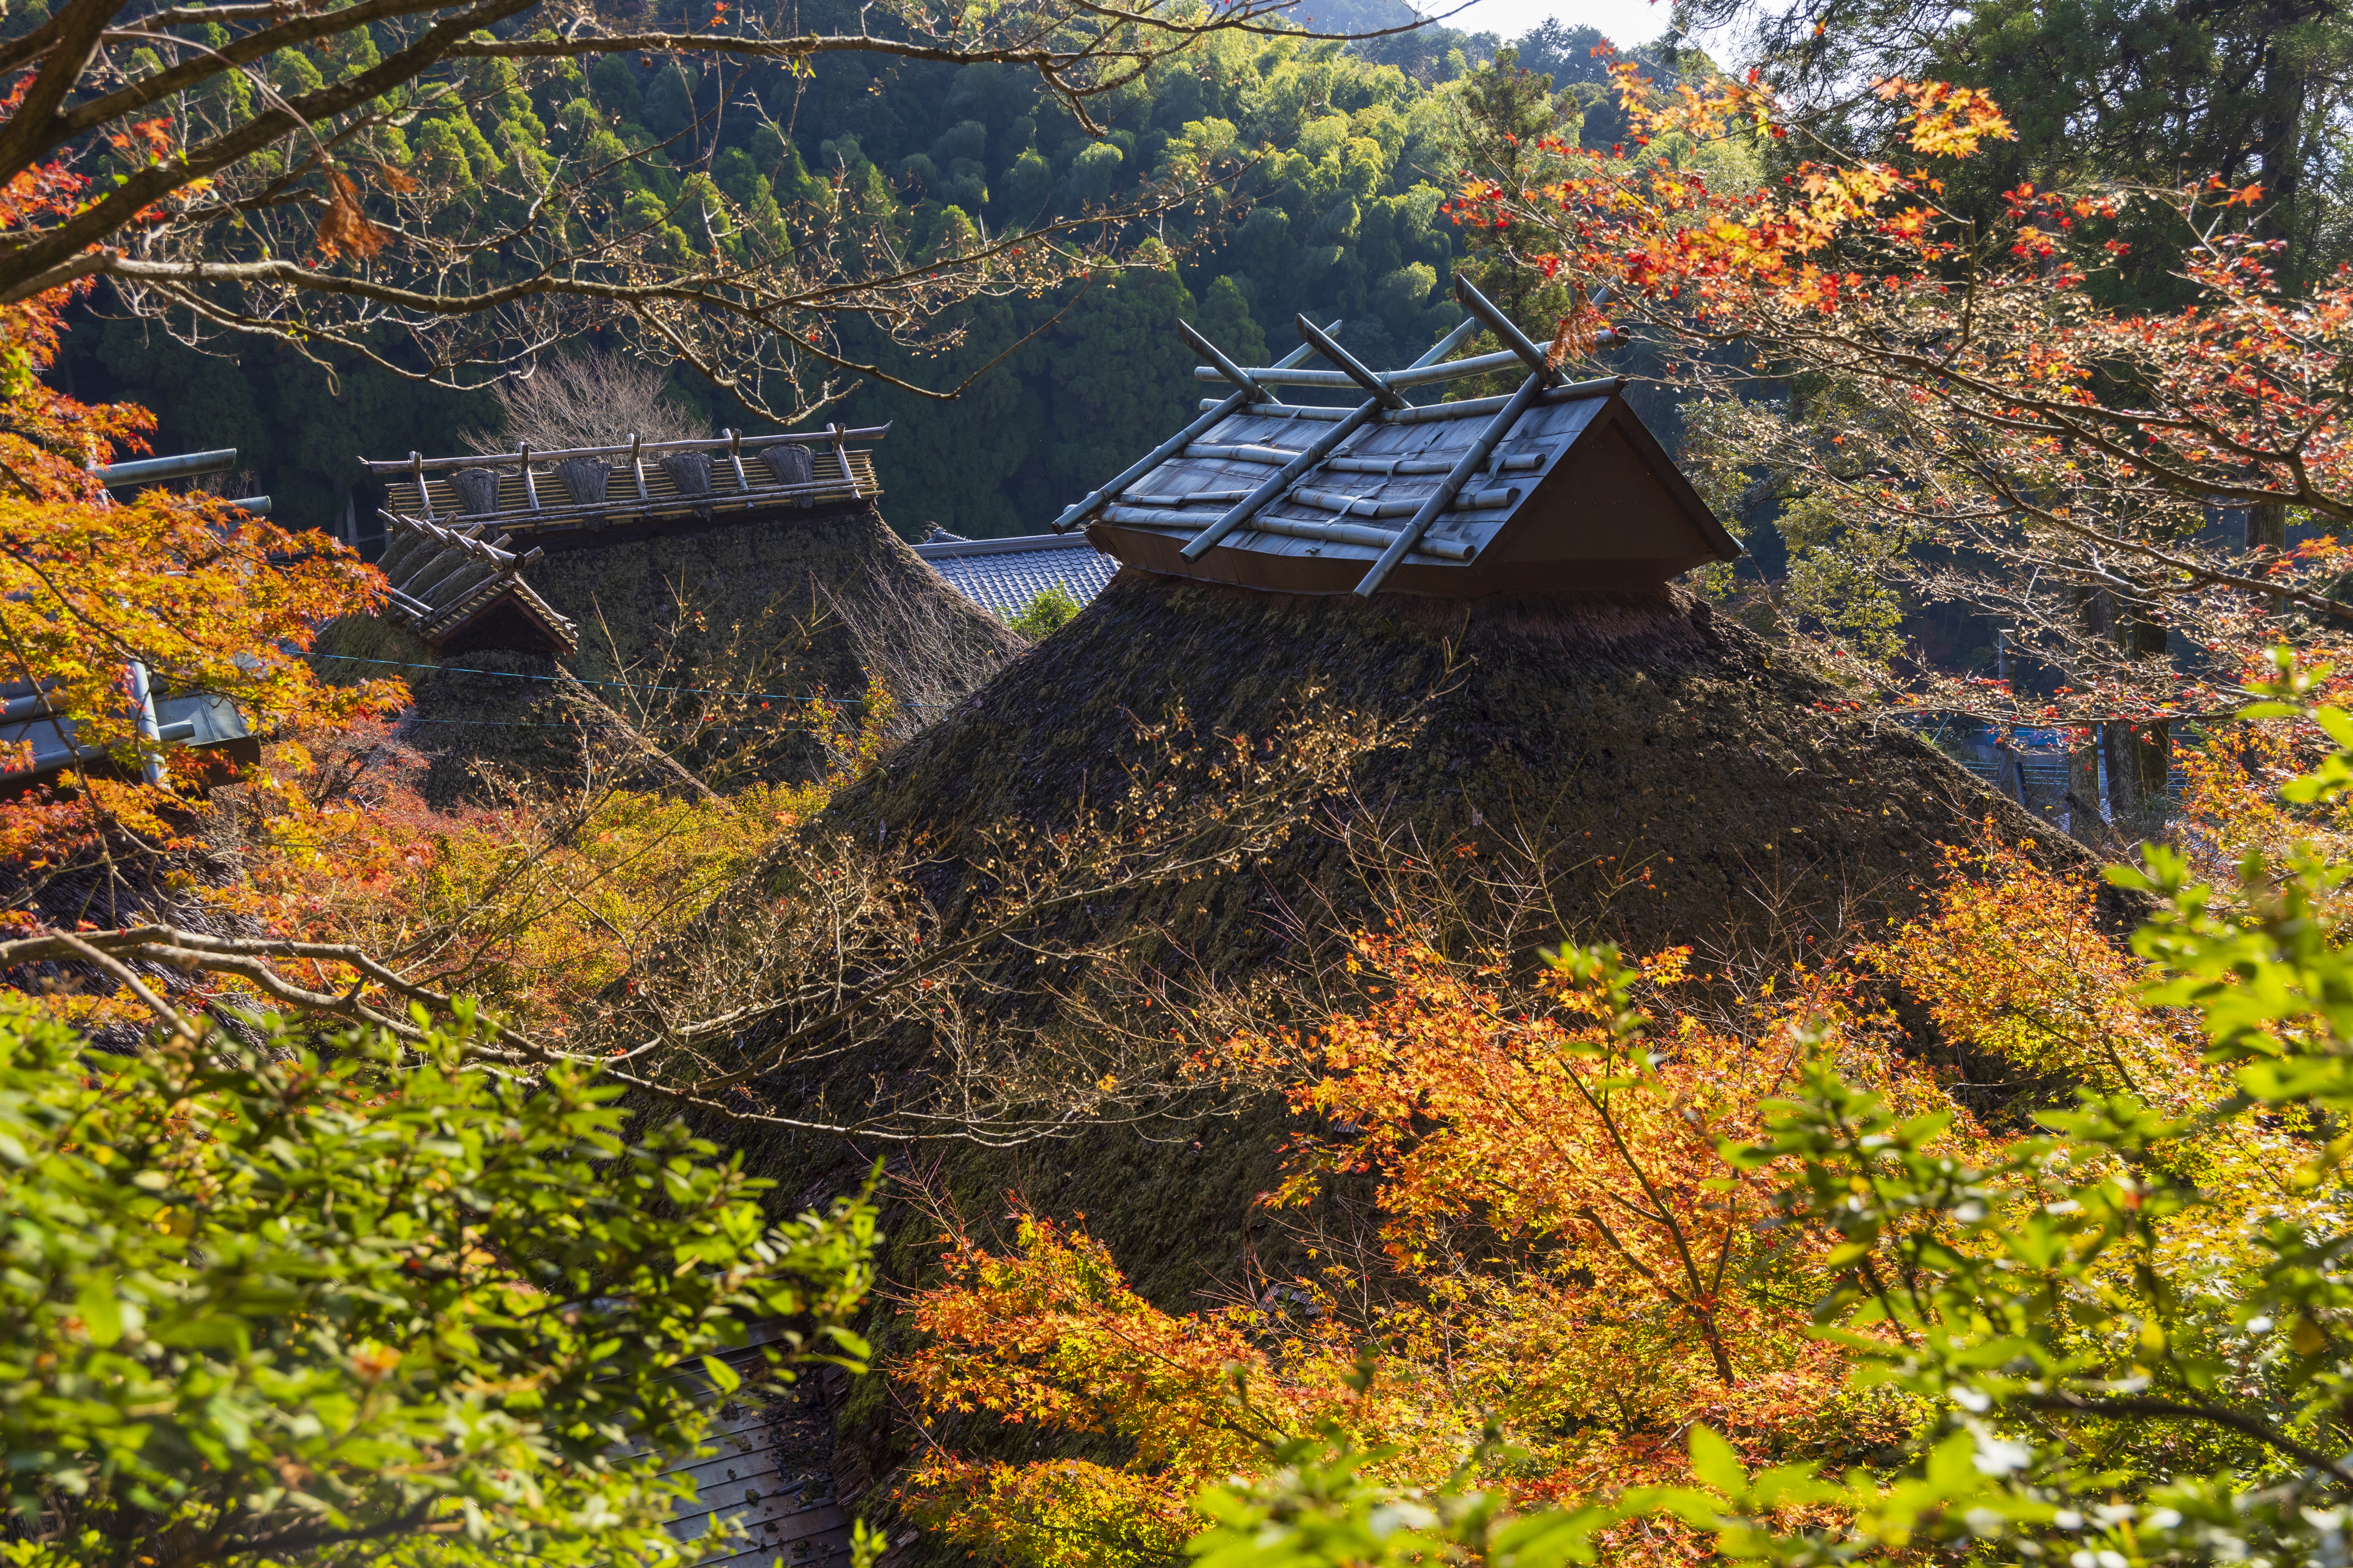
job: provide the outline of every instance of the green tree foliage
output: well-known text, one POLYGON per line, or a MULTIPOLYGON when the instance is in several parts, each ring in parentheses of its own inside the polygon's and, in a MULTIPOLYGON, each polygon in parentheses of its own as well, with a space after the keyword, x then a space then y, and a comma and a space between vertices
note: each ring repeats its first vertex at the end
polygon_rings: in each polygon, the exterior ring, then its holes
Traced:
POLYGON ((1070 622, 1083 607, 1063 584, 1056 583, 1040 591, 1020 611, 1008 617, 1008 625, 1018 634, 1033 641, 1040 640, 1070 622))
MULTIPOLYGON (((1294 311, 1344 321, 1343 341, 1375 362, 1411 356, 1460 319, 1448 293, 1461 240, 1439 209, 1458 169, 1459 103, 1472 82, 1447 80, 1434 45, 1486 61, 1497 40, 1430 28, 1351 48, 1283 37, 1220 37, 1144 76, 1100 110, 1112 133, 1096 141, 1023 69, 824 56, 801 78, 776 65, 733 66, 703 81, 681 61, 610 55, 521 76, 507 61, 477 61, 463 108, 448 106, 384 132, 389 160, 463 195, 521 183, 491 177, 554 161, 605 171, 575 217, 584 226, 643 226, 672 258, 735 253, 734 235, 813 232, 842 208, 881 215, 919 262, 1011 226, 1060 217, 1176 172, 1235 174, 1230 205, 1165 221, 1166 250, 1139 259, 1139 281, 963 307, 964 342, 944 360, 911 355, 879 331, 851 328, 845 348, 922 385, 950 384, 1044 330, 956 403, 942 404, 874 384, 855 394, 839 416, 895 425, 882 468, 892 516, 912 533, 935 522, 973 537, 1026 531, 1156 438, 1198 390, 1166 322, 1181 311, 1247 361, 1289 347, 1294 311), (709 150, 706 182, 687 166, 709 150)), ((159 415, 159 450, 235 444, 291 525, 338 525, 348 500, 364 532, 379 500, 353 458, 458 448, 458 432, 496 425, 480 401, 348 368, 334 384, 276 347, 239 344, 235 361, 193 353, 153 325, 69 333, 67 373, 85 395, 135 394, 159 415)), ((1522 44, 1546 68, 1593 78, 1596 34, 1546 25, 1522 44)), ((740 405, 682 375, 679 385, 720 425, 751 426, 740 405)), ((290 58, 284 68, 342 75, 351 61, 290 58)), ((804 24, 856 23, 819 7, 804 24)))
POLYGON ((251 1048, 218 1035, 105 1055, 60 1027, 21 1012, 0 1016, 0 1436, 21 1534, 0 1552, 17 1564, 414 1561, 674 1562, 663 1524, 690 1485, 659 1471, 702 1443, 712 1414, 679 1369, 698 1364, 727 1393, 740 1379, 711 1352, 743 1344, 747 1321, 786 1317, 785 1362, 864 1353, 840 1323, 869 1287, 872 1212, 860 1201, 776 1226, 760 1207, 766 1184, 675 1123, 637 1128, 611 1089, 566 1068, 527 1087, 470 1064, 465 1036, 435 1036, 408 1054, 378 1038, 347 1037, 331 1057, 273 1036, 251 1048))

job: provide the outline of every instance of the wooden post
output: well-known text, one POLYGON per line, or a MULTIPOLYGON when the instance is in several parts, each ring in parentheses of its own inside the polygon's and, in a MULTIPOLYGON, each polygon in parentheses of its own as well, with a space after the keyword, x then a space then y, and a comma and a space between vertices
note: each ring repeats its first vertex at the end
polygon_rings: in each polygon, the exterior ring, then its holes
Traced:
POLYGON ((750 488, 741 455, 741 432, 729 427, 724 433, 729 439, 729 454, 734 475, 741 493, 748 493, 750 488))
POLYGON ((642 437, 633 432, 630 440, 630 459, 634 473, 637 496, 641 503, 649 501, 649 498, 641 457, 642 437))
POLYGON ((527 501, 532 510, 537 512, 541 508, 531 467, 531 453, 528 441, 519 443, 519 453, 522 478, 527 501))
POLYGON ((844 481, 853 500, 862 499, 861 492, 850 467, 849 457, 844 442, 842 427, 829 422, 826 432, 832 441, 832 447, 844 481))

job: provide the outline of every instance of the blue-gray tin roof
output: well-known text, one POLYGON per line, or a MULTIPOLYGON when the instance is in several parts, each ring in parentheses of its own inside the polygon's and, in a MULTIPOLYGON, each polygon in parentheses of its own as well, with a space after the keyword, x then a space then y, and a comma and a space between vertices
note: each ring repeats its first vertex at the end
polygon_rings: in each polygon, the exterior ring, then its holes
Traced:
POLYGON ((947 582, 976 605, 1004 618, 1021 612, 1043 591, 1059 584, 1082 605, 1097 595, 1118 569, 1118 562, 1091 547, 1082 538, 1054 534, 966 541, 935 530, 933 538, 913 547, 947 582))

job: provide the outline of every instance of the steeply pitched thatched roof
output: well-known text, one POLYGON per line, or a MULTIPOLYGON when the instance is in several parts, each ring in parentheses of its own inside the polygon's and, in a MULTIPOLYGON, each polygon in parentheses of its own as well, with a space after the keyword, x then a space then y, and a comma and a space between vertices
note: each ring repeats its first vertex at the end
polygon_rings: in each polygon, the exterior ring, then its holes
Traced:
MULTIPOLYGON (((2073 847, 1903 729, 1852 716, 1846 695, 1786 663, 1756 637, 1680 590, 1454 600, 1272 595, 1127 571, 1074 620, 902 749, 881 776, 842 797, 832 813, 860 832, 926 832, 944 855, 954 855, 960 833, 1003 819, 1057 822, 1131 750, 1134 725, 1181 707, 1202 732, 1266 734, 1303 689, 1318 687, 1336 708, 1419 722, 1409 748, 1370 755, 1334 819, 1409 826, 1430 847, 1527 834, 1570 848, 1556 892, 1570 937, 1653 947, 1703 937, 1734 941, 1777 922, 1833 926, 1873 900, 1900 907, 1937 870, 1939 844, 1970 839, 1987 817, 2067 858, 2073 847), (1624 879, 1648 870, 1649 887, 1630 892, 1624 879)), ((1193 951, 1230 970, 1271 956, 1282 941, 1253 900, 1332 896, 1347 917, 1345 856, 1328 834, 1304 831, 1264 874, 1196 886, 1178 930, 1193 951)), ((1352 913, 1377 921, 1380 912, 1358 895, 1352 913)))
MULTIPOLYGON (((1635 954, 1695 942, 1703 984, 1721 983, 1730 956, 1772 950, 1823 952, 1841 930, 1871 930, 1914 910, 1942 868, 1942 845, 1973 842, 1987 822, 2057 864, 2087 864, 2079 850, 1903 730, 1855 713, 1848 698, 1680 590, 1488 599, 1284 595, 1124 571, 1080 615, 835 801, 827 822, 861 842, 921 840, 944 910, 986 829, 1009 817, 1060 828, 1138 755, 1133 731, 1181 707, 1200 733, 1265 735, 1311 686, 1340 710, 1419 721, 1409 745, 1366 755, 1347 790, 1324 800, 1267 863, 1087 909, 1071 942, 1126 939, 1176 971, 1197 961, 1230 982, 1309 960, 1308 935, 1381 927, 1383 893, 1365 867, 1365 847, 1469 868, 1540 861, 1556 915, 1521 928, 1526 944, 1614 940, 1635 954)), ((948 1147, 928 1178, 977 1217, 999 1212, 1004 1193, 1086 1224, 1152 1300, 1176 1310, 1276 1243, 1253 1199, 1278 1184, 1281 1147, 1297 1126, 1270 1097, 1189 1129, 1088 1126, 1066 1142, 1004 1152, 948 1147)), ((807 1136, 751 1146, 754 1163, 803 1197, 854 1186, 871 1154, 807 1136)), ((884 1474, 907 1452, 884 1400, 856 1407, 848 1433, 859 1463, 884 1474)), ((922 1062, 860 1062, 829 1089, 852 1111, 878 1079, 898 1087, 921 1078, 922 1062)), ((933 1228, 911 1215, 901 1242, 912 1271, 933 1228)), ((897 1332, 884 1310, 869 1327, 883 1337, 897 1332)))
MULTIPOLYGON (((528 568, 537 597, 584 631, 578 654, 568 660, 585 688, 567 687, 549 649, 507 647, 440 658, 396 618, 359 617, 332 628, 318 648, 318 664, 338 679, 399 673, 417 698, 404 737, 434 758, 427 792, 437 802, 495 794, 491 779, 554 782, 576 775, 586 746, 606 744, 614 730, 597 703, 628 710, 695 706, 705 689, 774 694, 779 700, 744 705, 762 721, 787 724, 802 696, 860 699, 871 672, 900 700, 895 732, 907 733, 965 697, 1027 646, 998 621, 940 581, 869 505, 819 507, 737 527, 733 522, 565 537, 528 568)), ((759 749, 754 776, 817 777, 826 762, 814 739, 797 730, 759 749)), ((754 735, 741 727, 710 731, 679 756, 688 767, 736 770, 754 735)), ((660 731, 659 713, 640 722, 660 731)))

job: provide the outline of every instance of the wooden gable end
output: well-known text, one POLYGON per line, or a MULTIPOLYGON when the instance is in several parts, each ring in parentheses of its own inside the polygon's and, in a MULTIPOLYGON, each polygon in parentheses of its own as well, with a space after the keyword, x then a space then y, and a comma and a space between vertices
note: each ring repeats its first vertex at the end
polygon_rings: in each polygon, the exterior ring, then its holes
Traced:
POLYGON ((1523 592, 1651 588, 1700 565, 1736 559, 1742 552, 1631 410, 1616 398, 1548 471, 1492 544, 1485 564, 1523 592))

